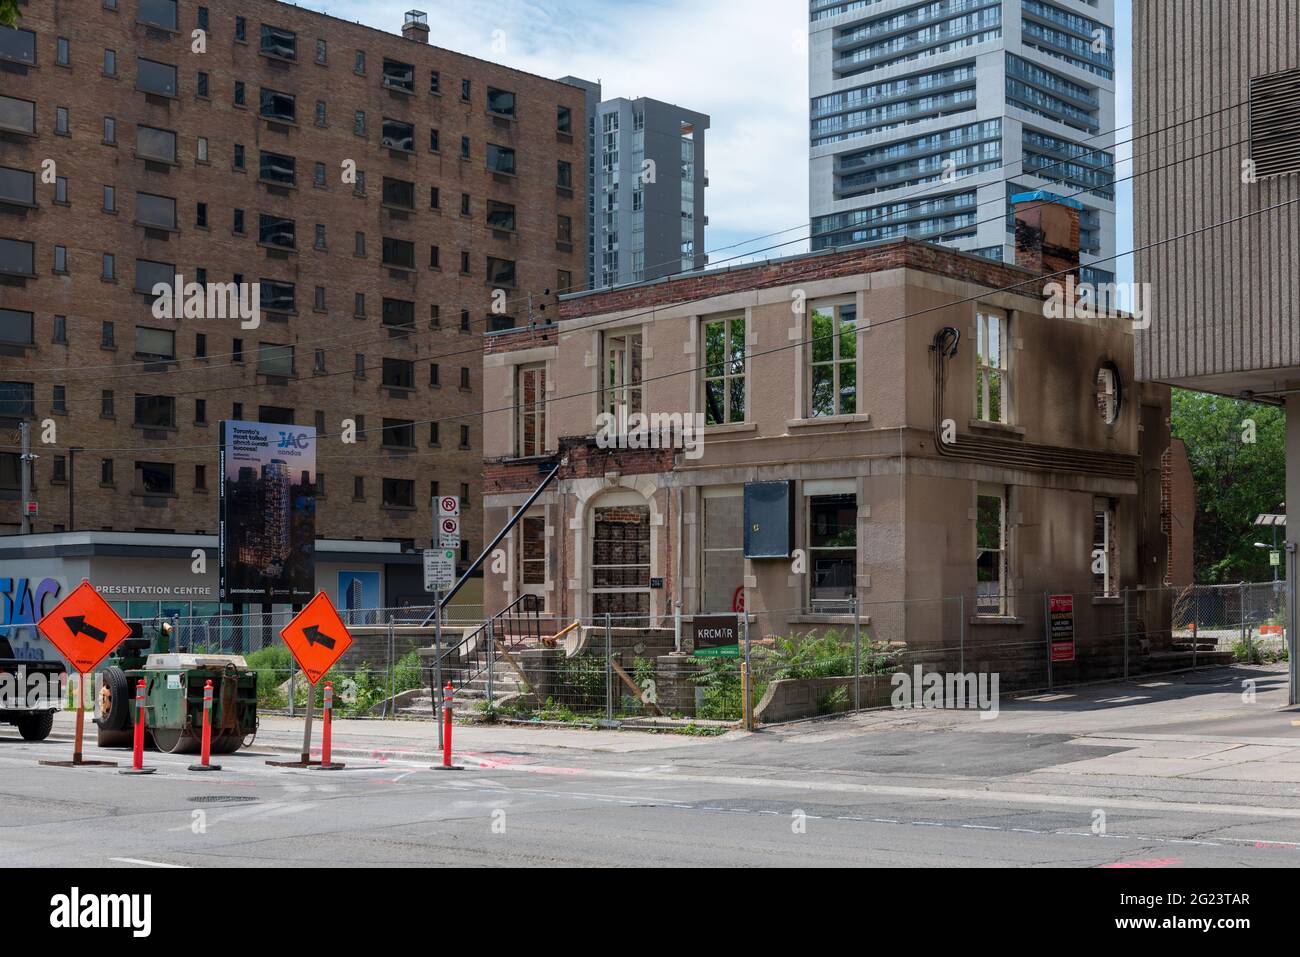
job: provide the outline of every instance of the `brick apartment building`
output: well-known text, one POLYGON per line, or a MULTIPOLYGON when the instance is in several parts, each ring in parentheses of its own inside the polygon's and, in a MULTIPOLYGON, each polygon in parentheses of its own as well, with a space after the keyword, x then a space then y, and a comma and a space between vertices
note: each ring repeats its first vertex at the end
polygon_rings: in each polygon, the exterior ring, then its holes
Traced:
POLYGON ((489 534, 513 518, 555 463, 561 470, 508 536, 506 573, 487 576, 485 602, 494 610, 530 592, 560 621, 618 616, 628 625, 671 630, 674 616, 749 611, 758 637, 820 627, 851 628, 854 598, 872 636, 955 653, 960 630, 969 649, 1042 666, 1046 592, 1074 594, 1079 658, 1059 666, 1058 677, 1084 677, 1118 665, 1124 615, 1151 637, 1168 628, 1168 600, 1156 592, 1123 606, 1122 590, 1162 585, 1169 552, 1161 528, 1161 457, 1169 446, 1168 389, 1134 382, 1131 320, 1121 317, 1054 315, 1045 307, 1045 274, 1078 261, 1078 204, 1037 193, 1016 197, 1018 265, 1004 264, 916 241, 890 241, 564 298, 556 325, 491 335, 485 360, 485 402, 513 394, 515 410, 486 414, 485 517, 489 534), (611 448, 597 440, 599 416, 622 403, 641 413, 703 413, 705 441, 697 458, 678 448, 611 448))
POLYGON ((0 29, 0 414, 0 531, 19 531, 17 422, 32 424, 35 533, 141 533, 140 547, 165 549, 168 535, 211 536, 217 528, 218 422, 230 418, 314 425, 320 434, 317 534, 320 539, 429 545, 431 494, 462 494, 465 554, 481 545, 482 334, 524 320, 559 289, 581 288, 586 252, 585 102, 580 89, 429 45, 425 16, 412 11, 399 36, 271 0, 88 0, 84 3, 24 3, 17 29, 0 29), (261 325, 243 330, 236 319, 156 319, 150 289, 176 274, 193 283, 261 283, 261 325), (355 420, 356 445, 338 439, 344 419, 355 420), (56 441, 41 443, 45 420, 56 424, 56 441))

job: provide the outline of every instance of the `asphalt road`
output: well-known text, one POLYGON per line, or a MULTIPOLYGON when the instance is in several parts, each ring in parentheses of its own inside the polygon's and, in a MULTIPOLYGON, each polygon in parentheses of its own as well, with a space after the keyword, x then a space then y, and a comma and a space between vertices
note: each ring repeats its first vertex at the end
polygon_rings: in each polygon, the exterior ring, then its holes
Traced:
MULTIPOLYGON (((39 766, 38 759, 67 759, 72 746, 64 739, 29 745, 0 729, 0 850, 8 866, 159 867, 322 865, 349 867, 419 865, 1030 866, 1293 866, 1300 863, 1300 784, 1265 773, 1286 764, 1300 770, 1300 740, 1291 713, 1277 707, 1275 679, 1249 720, 1233 713, 1240 674, 1224 670, 1221 682, 1114 686, 1006 705, 997 721, 966 713, 888 712, 708 741, 610 731, 585 733, 479 728, 465 732, 460 772, 430 769, 430 727, 340 723, 347 769, 333 772, 268 767, 298 736, 293 723, 269 721, 254 750, 219 758, 226 770, 204 776, 185 769, 194 759, 149 753, 155 775, 130 778, 108 768, 67 769, 39 766), (392 748, 391 736, 401 731, 413 746, 392 748)), ((129 761, 129 753, 87 749, 87 756, 129 761)))

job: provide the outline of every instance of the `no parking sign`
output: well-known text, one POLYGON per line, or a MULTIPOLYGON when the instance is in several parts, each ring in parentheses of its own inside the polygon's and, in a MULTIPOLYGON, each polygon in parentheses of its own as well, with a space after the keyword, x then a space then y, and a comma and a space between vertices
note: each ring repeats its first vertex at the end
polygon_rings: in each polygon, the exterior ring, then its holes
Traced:
POLYGON ((435 531, 435 538, 439 548, 448 549, 458 549, 461 543, 460 534, 460 501, 458 497, 452 496, 440 496, 437 501, 437 513, 435 531))

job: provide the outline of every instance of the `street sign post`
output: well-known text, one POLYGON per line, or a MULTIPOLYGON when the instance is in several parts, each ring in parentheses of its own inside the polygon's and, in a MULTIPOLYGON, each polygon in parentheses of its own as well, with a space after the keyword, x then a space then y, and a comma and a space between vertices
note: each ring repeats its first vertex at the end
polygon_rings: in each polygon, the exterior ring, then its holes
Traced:
POLYGON ((351 636, 326 593, 320 592, 281 630, 281 636, 310 683, 305 719, 304 738, 300 762, 267 761, 268 765, 290 767, 305 767, 321 763, 311 761, 310 754, 312 719, 316 685, 352 645, 351 636))
POLYGON ((434 537, 438 548, 445 549, 459 549, 461 543, 460 534, 460 499, 455 496, 439 496, 437 500, 437 509, 435 533, 434 537))
POLYGON ((131 633, 130 627, 98 593, 88 581, 84 581, 39 622, 38 629, 58 650, 76 671, 78 676, 76 723, 73 758, 71 762, 43 761, 39 763, 60 766, 116 766, 116 762, 82 760, 86 677, 131 633))
POLYGON ((424 550, 424 591, 438 593, 447 590, 455 583, 457 551, 451 547, 424 550))
POLYGON ((458 549, 460 544, 460 519, 456 517, 444 517, 439 520, 439 527, 438 544, 440 548, 447 548, 458 549))
MULTIPOLYGON (((458 547, 429 548, 423 552, 424 562, 424 588, 433 594, 435 625, 434 659, 433 704, 439 732, 445 719, 440 706, 441 686, 442 624, 441 595, 455 584, 458 547)), ((458 511, 459 501, 451 497, 444 497, 443 501, 453 504, 458 511)))

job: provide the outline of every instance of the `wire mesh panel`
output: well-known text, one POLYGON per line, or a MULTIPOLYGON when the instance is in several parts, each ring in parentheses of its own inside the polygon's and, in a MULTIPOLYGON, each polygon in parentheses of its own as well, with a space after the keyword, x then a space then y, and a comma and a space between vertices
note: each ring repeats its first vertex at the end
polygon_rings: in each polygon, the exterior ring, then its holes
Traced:
MULTIPOLYGON (((486 620, 480 608, 461 606, 444 609, 442 646, 434 650, 434 626, 421 626, 432 606, 368 610, 363 623, 350 623, 354 646, 316 688, 317 704, 329 679, 340 717, 435 717, 443 683, 452 682, 461 712, 502 720, 596 723, 674 720, 707 726, 743 721, 748 710, 760 725, 872 707, 984 707, 991 692, 1028 691, 1242 661, 1273 661, 1285 654, 1285 583, 1264 582, 1233 585, 1006 594, 996 610, 970 595, 904 601, 846 602, 711 616, 728 624, 731 645, 696 647, 695 616, 649 618, 640 605, 566 621, 544 614, 542 599, 527 594, 486 620), (915 688, 941 689, 924 701, 915 688)), ((311 690, 278 635, 294 614, 290 609, 149 619, 144 624, 154 630, 167 621, 171 651, 243 655, 258 677, 259 705, 266 711, 304 708, 311 690)), ((611 538, 610 559, 637 557, 639 540, 611 538)))

